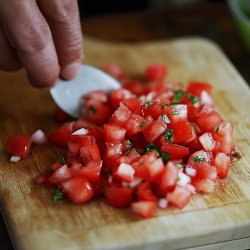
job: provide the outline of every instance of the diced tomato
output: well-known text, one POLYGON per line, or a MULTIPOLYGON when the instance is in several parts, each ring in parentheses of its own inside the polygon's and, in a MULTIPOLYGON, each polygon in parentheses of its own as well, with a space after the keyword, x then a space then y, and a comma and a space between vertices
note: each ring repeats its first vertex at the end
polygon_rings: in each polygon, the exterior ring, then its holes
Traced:
POLYGON ((124 99, 130 98, 133 97, 131 92, 125 89, 116 89, 118 90, 114 90, 111 94, 111 102, 112 106, 116 109, 120 106, 120 104, 123 100, 124 99))
POLYGON ((192 138, 193 138, 193 132, 192 127, 188 121, 186 120, 182 120, 184 121, 179 121, 173 124, 169 124, 171 125, 169 127, 173 129, 174 141, 174 143, 179 144, 180 142, 180 144, 192 138))
POLYGON ((188 161, 188 165, 193 167, 194 168, 198 168, 204 164, 210 164, 212 158, 212 154, 211 152, 207 152, 203 150, 199 150, 190 155, 188 161))
POLYGON ((213 166, 202 164, 204 165, 201 165, 198 169, 197 167, 196 177, 202 179, 210 179, 215 181, 217 177, 217 171, 215 167, 213 166))
POLYGON ((123 99, 122 103, 127 107, 133 112, 139 108, 140 107, 140 103, 138 99, 136 98, 126 98, 128 99, 123 99))
POLYGON ((169 159, 171 160, 176 159, 180 159, 184 158, 189 155, 189 148, 176 144, 173 144, 164 142, 162 145, 161 150, 161 151, 170 153, 169 154, 169 159))
POLYGON ((131 205, 131 210, 136 214, 144 218, 149 218, 153 216, 156 210, 157 206, 156 202, 150 201, 136 201, 138 202, 133 202, 131 205))
POLYGON ((110 122, 122 127, 124 127, 126 124, 128 120, 132 113, 126 106, 120 106, 113 114, 110 119, 110 122))
POLYGON ((205 131, 209 131, 209 130, 217 125, 221 124, 222 123, 222 119, 220 115, 215 111, 211 111, 207 116, 198 118, 197 121, 198 124, 201 129, 205 131))
POLYGON ((71 131, 68 127, 64 126, 62 126, 50 134, 48 138, 50 142, 57 146, 64 148, 68 147, 67 146, 68 141, 71 135, 71 131))
POLYGON ((92 101, 85 104, 85 115, 86 119, 99 125, 101 125, 106 122, 109 118, 111 114, 111 109, 109 105, 94 101, 93 103, 92 101))
POLYGON ((212 89, 212 86, 209 84, 205 82, 190 82, 186 90, 189 93, 198 97, 200 97, 202 91, 206 91, 206 92, 210 93, 212 89))
POLYGON ((225 154, 226 153, 220 152, 216 154, 215 159, 215 166, 217 170, 218 174, 219 177, 222 178, 226 178, 228 174, 229 170, 230 162, 230 157, 225 154))
POLYGON ((114 207, 120 208, 124 208, 129 207, 132 201, 132 191, 130 188, 122 187, 109 187, 111 188, 107 188, 105 193, 106 197, 106 200, 108 204, 114 207))
POLYGON ((187 105, 181 104, 174 104, 176 105, 171 105, 167 107, 164 107, 163 111, 162 112, 167 115, 171 122, 172 123, 174 123, 180 121, 187 120, 187 105))
POLYGON ((165 129, 159 121, 158 120, 156 121, 151 124, 146 128, 144 129, 143 133, 145 137, 148 142, 152 142, 160 136, 165 130, 165 129))
POLYGON ((80 156, 83 164, 86 164, 93 160, 96 161, 101 161, 101 158, 98 146, 96 145, 98 144, 91 144, 91 145, 83 147, 80 148, 80 156))
POLYGON ((155 63, 147 66, 145 70, 145 75, 148 80, 163 80, 167 73, 167 69, 165 65, 161 63, 155 63))
POLYGON ((106 157, 110 157, 118 155, 122 155, 123 153, 123 146, 121 142, 107 142, 106 145, 106 157))
POLYGON ((176 165, 172 162, 168 162, 164 169, 164 170, 160 178, 159 179, 159 184, 161 189, 166 192, 167 191, 169 191, 173 190, 176 184, 178 177, 178 169, 176 165))
POLYGON ((176 186, 173 192, 171 192, 167 193, 166 199, 171 203, 176 206, 180 208, 182 208, 187 205, 187 204, 190 200, 192 195, 190 191, 185 188, 180 186, 176 186))
POLYGON ((72 203, 77 204, 81 204, 85 203, 91 199, 94 195, 93 187, 92 186, 88 180, 82 177, 81 178, 77 177, 73 177, 75 178, 70 179, 65 182, 64 181, 61 185, 62 190, 64 194, 72 203))
POLYGON ((214 192, 215 184, 216 183, 212 180, 210 179, 201 179, 195 183, 195 188, 197 192, 208 193, 214 192))
POLYGON ((154 120, 158 119, 158 117, 162 114, 163 108, 163 106, 155 101, 149 101, 144 104, 143 109, 144 117, 149 116, 151 116, 154 120))
POLYGON ((132 93, 138 95, 142 94, 142 93, 144 89, 142 83, 138 81, 127 80, 123 82, 122 86, 123 88, 128 90, 132 93))
POLYGON ((91 100, 93 100, 97 102, 104 103, 105 103, 109 100, 108 99, 107 95, 104 90, 94 90, 96 91, 92 91, 88 93, 88 94, 84 96, 84 100, 87 102, 91 100))
POLYGON ((116 125, 110 124, 103 124, 104 128, 105 138, 107 142, 120 141, 124 140, 125 139, 126 129, 120 127, 116 125))
POLYGON ((81 168, 79 173, 78 174, 83 176, 91 182, 95 182, 95 183, 99 181, 100 179, 100 175, 102 163, 101 161, 91 160, 91 161, 87 163, 84 167, 81 168))
POLYGON ((211 133, 206 133, 202 134, 199 138, 200 143, 202 144, 204 150, 207 151, 212 151, 216 146, 216 142, 213 138, 211 133))
POLYGON ((52 183, 54 183, 59 184, 64 182, 70 179, 73 175, 71 170, 66 164, 62 166, 58 169, 49 177, 49 181, 52 183))
POLYGON ((119 180, 121 181, 130 182, 133 180, 135 171, 131 165, 124 163, 120 163, 118 167, 114 169, 113 173, 113 177, 114 177, 119 180))
POLYGON ((110 65, 105 65, 102 69, 109 74, 114 77, 120 79, 124 79, 125 75, 124 71, 123 71, 119 65, 115 64, 108 64, 110 65))
POLYGON ((31 138, 27 136, 19 135, 14 135, 9 138, 8 145, 8 151, 11 155, 16 156, 22 157, 25 158, 29 155, 30 149, 32 142, 31 138))
POLYGON ((142 131, 143 131, 146 125, 146 120, 142 117, 138 115, 134 114, 132 114, 128 120, 126 125, 127 135, 133 135, 142 131))
POLYGON ((146 181, 147 182, 144 182, 140 184, 139 185, 136 192, 138 200, 141 201, 155 201, 156 203, 157 199, 156 197, 153 193, 151 187, 151 183, 146 181))

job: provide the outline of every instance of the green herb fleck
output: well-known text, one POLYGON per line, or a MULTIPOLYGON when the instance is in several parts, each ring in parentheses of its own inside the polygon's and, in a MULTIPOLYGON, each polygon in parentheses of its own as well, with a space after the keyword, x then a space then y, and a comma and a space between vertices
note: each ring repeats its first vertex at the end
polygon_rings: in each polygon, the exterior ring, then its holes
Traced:
POLYGON ((215 132, 218 133, 219 131, 219 127, 221 126, 217 125, 215 127, 214 125, 215 132))
POLYGON ((143 129, 144 128, 146 123, 145 122, 141 122, 143 123, 139 123, 141 124, 139 125, 140 129, 143 129))
POLYGON ((173 130, 174 129, 166 129, 163 134, 165 138, 166 141, 172 143, 174 139, 173 130))
POLYGON ((94 106, 90 106, 89 109, 92 113, 96 113, 97 110, 96 109, 94 106))
POLYGON ((126 144, 126 150, 124 154, 125 155, 127 155, 132 149, 132 144, 129 139, 128 141, 127 139, 126 144))
POLYGON ((63 199, 63 193, 61 189, 62 188, 57 188, 53 198, 54 201, 58 201, 63 199))
POLYGON ((197 163, 201 163, 204 159, 206 157, 198 156, 199 155, 195 156, 194 155, 193 160, 197 163))
POLYGON ((201 103, 201 99, 188 93, 186 93, 186 97, 194 104, 200 104, 201 103))
POLYGON ((148 101, 144 104, 144 108, 147 109, 153 105, 153 103, 150 99, 150 101, 148 101))
POLYGON ((164 107, 169 107, 169 104, 160 104, 164 107))
POLYGON ((157 152, 157 156, 160 156, 160 152, 158 147, 152 143, 148 143, 150 144, 146 145, 145 152, 146 153, 150 152, 155 151, 157 152))
POLYGON ((165 114, 161 116, 162 119, 164 123, 169 124, 170 122, 170 121, 167 115, 165 114))
POLYGON ((181 99, 184 93, 185 92, 181 89, 176 89, 178 90, 173 90, 173 92, 175 95, 175 96, 172 101, 172 103, 176 104, 179 103, 179 102, 181 99))
POLYGON ((142 155, 143 153, 141 150, 137 149, 134 150, 139 154, 142 155))
POLYGON ((63 156, 60 156, 57 161, 61 163, 62 165, 66 164, 65 160, 63 156))
POLYGON ((162 161, 165 163, 167 163, 169 159, 170 155, 169 152, 162 152, 161 155, 162 161))
POLYGON ((179 111, 176 106, 177 105, 173 105, 172 109, 174 110, 170 113, 168 114, 171 115, 179 115, 179 111))

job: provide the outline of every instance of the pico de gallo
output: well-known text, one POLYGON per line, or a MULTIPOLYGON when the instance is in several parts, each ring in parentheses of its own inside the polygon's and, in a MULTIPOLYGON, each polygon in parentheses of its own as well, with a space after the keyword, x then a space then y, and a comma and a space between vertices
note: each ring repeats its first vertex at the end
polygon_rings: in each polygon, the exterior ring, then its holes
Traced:
MULTIPOLYGON (((215 109, 211 95, 212 87, 208 82, 192 81, 185 87, 180 84, 164 83, 168 70, 164 64, 149 64, 144 71, 146 84, 136 80, 130 80, 118 65, 108 65, 102 68, 122 82, 121 88, 108 93, 101 90, 93 91, 82 97, 83 103, 80 108, 82 116, 77 120, 66 121, 69 117, 60 110, 56 113, 55 120, 64 122, 60 127, 48 135, 48 141, 57 146, 65 149, 65 155, 54 161, 48 172, 37 177, 36 184, 44 184, 55 188, 54 202, 65 198, 75 204, 83 204, 98 196, 104 197, 107 204, 117 208, 126 208, 130 207, 133 212, 144 218, 152 217, 157 208, 165 209, 170 205, 180 208, 185 207, 195 193, 209 193, 213 192, 218 181, 227 177, 229 171, 230 159, 234 153, 233 132, 233 124, 225 121, 215 109)), ((44 143, 47 139, 43 131, 38 130, 30 137, 17 135, 10 138, 8 145, 8 150, 11 155, 11 161, 17 161, 28 156, 32 143, 44 143)))

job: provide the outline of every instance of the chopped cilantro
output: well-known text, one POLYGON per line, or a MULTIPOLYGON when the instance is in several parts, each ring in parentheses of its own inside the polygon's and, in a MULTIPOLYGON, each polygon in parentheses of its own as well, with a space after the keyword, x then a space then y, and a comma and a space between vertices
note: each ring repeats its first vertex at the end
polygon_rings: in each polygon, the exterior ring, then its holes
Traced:
POLYGON ((176 89, 178 90, 173 90, 173 92, 175 95, 172 101, 172 103, 176 104, 177 102, 178 104, 181 99, 184 93, 185 92, 181 89, 176 89))
POLYGON ((200 104, 201 103, 201 99, 188 93, 186 93, 186 97, 194 104, 200 104))
POLYGON ((96 113, 97 110, 96 109, 94 106, 90 106, 89 109, 92 113, 96 113))
POLYGON ((167 129, 165 130, 163 136, 164 134, 165 139, 167 142, 171 142, 172 143, 174 139, 173 130, 174 129, 167 129))
POLYGON ((198 156, 199 155, 195 156, 194 155, 193 160, 197 163, 201 163, 204 159, 206 157, 198 156))
POLYGON ((215 132, 218 133, 219 129, 219 127, 221 126, 217 125, 215 127, 214 125, 215 132))
POLYGON ((176 106, 177 105, 173 105, 173 109, 172 107, 173 111, 170 113, 168 114, 170 115, 179 115, 179 112, 176 106))
POLYGON ((164 107, 169 107, 169 104, 160 104, 164 107))
POLYGON ((127 155, 132 149, 132 144, 129 139, 128 141, 127 139, 126 144, 126 150, 124 154, 125 155, 127 155))
POLYGON ((62 199, 63 199, 63 193, 61 189, 59 188, 57 188, 53 198, 54 201, 58 201, 62 199))
POLYGON ((145 122, 141 122, 143 123, 139 123, 141 124, 139 125, 140 129, 143 129, 144 128, 146 123, 145 122))
POLYGON ((64 157, 62 156, 60 156, 57 161, 61 163, 63 165, 66 163, 64 157))
POLYGON ((152 143, 148 143, 150 144, 146 145, 145 152, 146 153, 154 151, 156 151, 158 156, 160 156, 160 152, 158 147, 152 143))
POLYGON ((147 109, 153 105, 153 103, 150 99, 150 101, 148 101, 144 104, 144 108, 147 109))
POLYGON ((141 150, 137 149, 134 150, 139 154, 142 155, 143 153, 141 150))
POLYGON ((169 152, 162 152, 161 155, 162 161, 165 163, 167 163, 169 159, 170 155, 169 152))
POLYGON ((165 114, 161 116, 162 119, 164 123, 169 124, 170 122, 169 117, 168 119, 167 114, 166 116, 165 114))

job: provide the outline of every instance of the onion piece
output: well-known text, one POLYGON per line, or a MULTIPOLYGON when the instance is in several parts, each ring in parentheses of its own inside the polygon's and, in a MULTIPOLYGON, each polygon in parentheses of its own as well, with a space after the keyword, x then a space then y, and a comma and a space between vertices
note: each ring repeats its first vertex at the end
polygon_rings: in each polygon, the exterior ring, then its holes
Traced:
POLYGON ((83 128, 79 129, 72 133, 72 135, 84 135, 88 134, 88 130, 83 128))
POLYGON ((188 176, 192 177, 196 176, 197 170, 193 168, 187 167, 185 168, 185 172, 188 176))
POLYGON ((21 160, 21 157, 19 156, 11 156, 9 161, 12 162, 17 162, 21 160))
POLYGON ((164 198, 160 198, 158 201, 158 207, 164 209, 166 209, 168 206, 168 201, 164 198))
POLYGON ((42 130, 38 129, 40 130, 36 130, 32 135, 31 138, 32 142, 36 143, 37 144, 42 144, 46 142, 47 140, 47 138, 45 134, 42 130))

